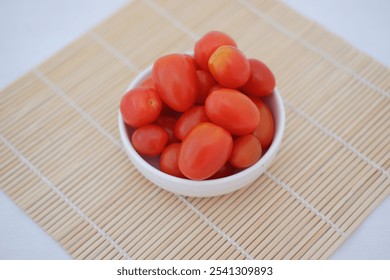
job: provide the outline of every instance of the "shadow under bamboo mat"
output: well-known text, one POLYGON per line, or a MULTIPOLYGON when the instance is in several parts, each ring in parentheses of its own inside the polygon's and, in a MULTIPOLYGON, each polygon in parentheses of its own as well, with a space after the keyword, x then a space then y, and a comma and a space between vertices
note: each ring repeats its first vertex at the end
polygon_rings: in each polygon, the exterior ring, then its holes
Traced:
POLYGON ((363 221, 390 192, 390 70, 278 1, 157 1, 132 1, 119 12, 1 92, 1 189, 76 259, 326 259, 363 221), (245 54, 265 61, 275 73, 278 87, 284 99, 286 108, 286 130, 280 152, 267 172, 246 188, 228 195, 211 198, 183 197, 161 190, 138 173, 128 159, 121 145, 117 125, 117 111, 122 94, 136 74, 163 54, 191 50, 196 39, 213 28, 231 34, 245 54))

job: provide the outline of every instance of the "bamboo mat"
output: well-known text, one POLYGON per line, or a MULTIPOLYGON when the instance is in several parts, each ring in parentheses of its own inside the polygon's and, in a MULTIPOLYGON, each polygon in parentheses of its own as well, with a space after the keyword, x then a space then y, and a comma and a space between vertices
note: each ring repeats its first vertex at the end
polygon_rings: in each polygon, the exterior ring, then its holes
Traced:
POLYGON ((390 70, 383 66, 278 1, 185 1, 157 0, 153 1, 133 1, 119 12, 1 92, 1 189, 76 259, 326 259, 363 221, 390 192, 390 70), (229 33, 249 57, 256 57, 266 62, 275 73, 278 87, 284 99, 286 108, 286 130, 280 152, 269 170, 249 187, 225 196, 210 198, 183 197, 164 191, 150 183, 135 170, 122 148, 117 126, 117 112, 121 96, 133 78, 160 55, 191 50, 196 39, 211 29, 217 29, 229 33))

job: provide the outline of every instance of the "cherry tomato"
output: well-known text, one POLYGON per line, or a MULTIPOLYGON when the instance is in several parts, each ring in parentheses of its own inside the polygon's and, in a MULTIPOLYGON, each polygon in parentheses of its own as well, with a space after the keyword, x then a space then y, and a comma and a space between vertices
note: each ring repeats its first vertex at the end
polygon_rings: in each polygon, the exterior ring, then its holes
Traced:
POLYGON ((158 125, 150 124, 137 128, 134 132, 131 139, 133 146, 137 152, 143 155, 152 156, 158 155, 162 152, 166 145, 168 141, 168 134, 165 129, 158 125))
POLYGON ((208 71, 208 61, 213 52, 220 46, 225 45, 237 46, 236 42, 228 35, 222 32, 218 31, 210 31, 195 43, 194 51, 194 55, 196 62, 199 66, 201 68, 208 71))
POLYGON ((207 122, 203 122, 194 127, 187 136, 183 140, 179 155, 179 167, 182 173, 187 177, 194 180, 203 180, 215 174, 227 161, 231 152, 233 144, 233 140, 231 134, 224 129, 212 123, 207 122))
POLYGON ((172 143, 177 142, 179 141, 175 135, 174 132, 174 128, 177 121, 177 119, 171 116, 164 115, 160 115, 158 119, 156 120, 155 124, 159 125, 165 129, 167 131, 168 135, 168 143, 172 143))
POLYGON ((172 143, 165 148, 160 157, 160 170, 170 175, 183 178, 185 177, 180 170, 178 164, 178 158, 181 145, 181 143, 172 143))
POLYGON ((210 72, 217 82, 226 87, 231 88, 238 88, 244 85, 248 80, 250 76, 250 65, 248 60, 244 54, 236 47, 223 45, 216 49, 214 53, 211 56, 208 63, 210 72))
POLYGON ((164 103, 174 110, 182 113, 192 107, 195 102, 198 90, 198 84, 195 64, 192 58, 188 55, 176 54, 171 54, 158 58, 154 64, 152 72, 152 76, 154 83, 156 89, 164 103))
POLYGON ((154 122, 158 117, 162 109, 163 105, 162 101, 157 92, 152 88, 141 87, 137 87, 128 91, 122 98, 120 106, 120 110, 125 123, 135 128, 154 122))
POLYGON ((241 136, 234 140, 232 152, 229 159, 230 164, 235 167, 240 168, 247 168, 255 163, 261 158, 262 154, 262 147, 259 140, 252 134, 241 136))
POLYGON ((260 114, 256 106, 251 99, 239 91, 225 88, 216 90, 210 93, 206 100, 205 105, 206 114, 212 122, 224 128, 234 135, 243 135, 252 133, 259 124, 260 120, 260 114))
POLYGON ((249 59, 250 69, 251 67, 251 72, 250 77, 246 84, 241 87, 241 89, 244 93, 255 96, 265 96, 270 95, 273 91, 275 87, 275 78, 273 74, 269 68, 265 64, 260 61, 256 59, 249 59))
POLYGON ((252 97, 251 99, 256 105, 260 113, 260 122, 258 126, 256 128, 253 133, 254 136, 258 138, 262 146, 263 150, 267 149, 271 144, 273 140, 274 136, 275 128, 273 116, 271 111, 264 101, 260 98, 252 97))
POLYGON ((139 86, 140 87, 149 87, 154 88, 154 83, 151 75, 149 76, 144 80, 143 80, 139 86))
POLYGON ((203 105, 209 93, 211 88, 213 88, 216 84, 216 82, 209 72, 204 70, 197 70, 196 73, 197 73, 198 81, 199 88, 198 93, 196 100, 197 105, 198 104, 203 105))
POLYGON ((181 140, 183 140, 193 127, 202 122, 209 122, 209 119, 206 114, 204 106, 196 106, 183 113, 177 121, 174 128, 174 133, 177 138, 181 140))

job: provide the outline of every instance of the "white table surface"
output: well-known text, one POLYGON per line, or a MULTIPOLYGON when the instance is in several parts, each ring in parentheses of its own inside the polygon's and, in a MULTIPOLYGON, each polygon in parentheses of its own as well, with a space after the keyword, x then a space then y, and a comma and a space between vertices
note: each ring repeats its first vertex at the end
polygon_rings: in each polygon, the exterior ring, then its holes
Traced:
MULTIPOLYGON (((33 1, 27 0, 1 0, 0 5, 0 89, 5 87, 25 73, 32 69, 113 13, 128 2, 124 0, 70 0, 66 1, 40 0, 33 1)), ((365 52, 384 64, 390 67, 390 0, 283 0, 289 5, 345 39, 357 48, 365 52)), ((36 224, 0 190, 0 259, 72 259, 43 229, 36 224)), ((341 246, 331 257, 331 259, 390 259, 390 197, 388 197, 341 246)))

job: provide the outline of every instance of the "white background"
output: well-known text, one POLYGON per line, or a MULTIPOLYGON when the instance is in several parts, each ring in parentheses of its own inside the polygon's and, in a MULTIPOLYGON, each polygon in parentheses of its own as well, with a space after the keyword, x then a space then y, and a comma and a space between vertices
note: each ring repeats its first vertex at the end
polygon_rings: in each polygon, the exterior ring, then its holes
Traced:
MULTIPOLYGON (((0 0, 0 89, 5 87, 25 73, 29 71, 103 20, 128 2, 124 0, 70 0, 66 1, 52 0, 0 0)), ((288 4, 308 17, 318 22, 327 28, 345 39, 357 48, 367 53, 390 68, 390 1, 382 0, 283 0, 288 4)), ((70 259, 71 257, 4 194, 0 190, 0 259, 70 259)), ((345 243, 330 257, 333 259, 390 259, 390 197, 388 197, 345 243)))
POLYGON ((365 279, 388 280, 390 276, 389 269, 390 261, 299 261, 263 260, 258 261, 244 260, 240 261, 230 260, 172 260, 168 261, 158 260, 135 260, 128 262, 117 260, 107 261, 103 260, 93 261, 65 261, 61 260, 51 261, 12 261, 6 260, 1 263, 0 276, 7 280, 33 279, 42 280, 50 280, 89 279, 99 280, 118 279, 164 280, 168 279, 197 280, 201 279, 214 280, 247 280, 270 279, 309 280, 328 280, 337 276, 337 279, 365 279), (257 273, 248 274, 248 268, 258 267, 257 273), (171 276, 174 270, 178 274, 183 273, 184 275, 171 276), (227 276, 222 272, 225 267, 227 268, 227 276), (261 274, 261 267, 265 268, 264 274, 261 274), (245 273, 239 274, 238 268, 245 273), (117 275, 119 270, 121 275, 117 275))

